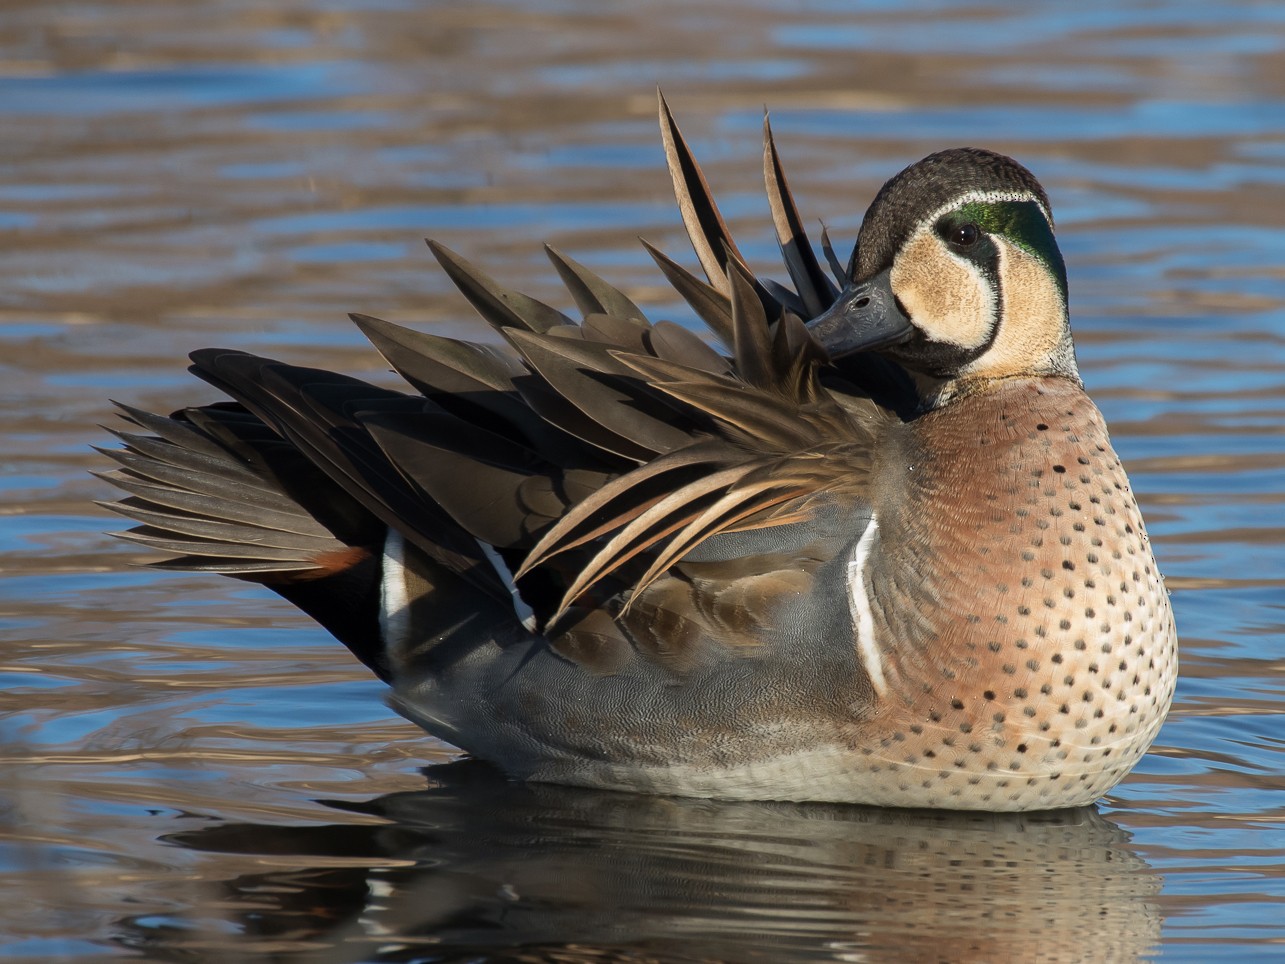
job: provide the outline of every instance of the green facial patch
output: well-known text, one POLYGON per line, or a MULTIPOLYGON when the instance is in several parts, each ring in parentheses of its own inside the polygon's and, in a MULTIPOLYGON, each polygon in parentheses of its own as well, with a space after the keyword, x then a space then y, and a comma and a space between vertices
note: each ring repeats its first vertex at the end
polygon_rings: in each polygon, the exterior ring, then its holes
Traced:
POLYGON ((1039 205, 1032 201, 1014 201, 972 202, 961 207, 950 215, 951 224, 975 223, 988 234, 1002 236, 1040 260, 1053 272, 1065 301, 1067 294, 1067 280, 1064 262, 1048 221, 1039 205))

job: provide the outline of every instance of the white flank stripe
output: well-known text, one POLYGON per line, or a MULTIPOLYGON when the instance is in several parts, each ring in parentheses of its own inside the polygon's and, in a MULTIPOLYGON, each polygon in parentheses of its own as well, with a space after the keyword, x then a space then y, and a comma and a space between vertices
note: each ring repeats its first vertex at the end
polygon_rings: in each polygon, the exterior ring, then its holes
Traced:
POLYGON ((873 686, 882 697, 886 692, 887 686, 879 650, 876 645, 871 605, 864 574, 870 551, 877 532, 877 518, 872 514, 869 524, 856 546, 848 565, 850 611, 851 611, 859 654, 873 686))
POLYGON ((383 548, 382 569, 380 625, 382 637, 386 648, 406 642, 409 630, 410 614, 410 603, 407 592, 404 559, 404 542, 399 532, 389 529, 383 548))
POLYGON ((535 632, 537 628, 537 622, 533 610, 522 598, 517 588, 511 571, 494 547, 484 542, 477 540, 479 546, 504 583, 512 598, 514 610, 522 625, 530 632, 535 632))

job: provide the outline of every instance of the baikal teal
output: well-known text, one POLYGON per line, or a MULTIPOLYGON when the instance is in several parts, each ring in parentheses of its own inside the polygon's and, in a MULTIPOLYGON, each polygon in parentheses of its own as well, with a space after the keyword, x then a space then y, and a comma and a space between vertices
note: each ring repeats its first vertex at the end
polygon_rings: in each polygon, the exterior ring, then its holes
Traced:
POLYGON ((661 794, 989 810, 1034 810, 1090 804, 1122 779, 1150 746, 1168 710, 1178 672, 1174 620, 1129 482, 1078 374, 1067 314, 1066 281, 1046 194, 1025 167, 992 152, 963 148, 931 155, 890 180, 873 201, 846 266, 824 245, 827 274, 804 235, 769 131, 764 154, 768 194, 792 287, 757 278, 746 267, 664 102, 660 121, 679 203, 707 281, 653 249, 659 268, 722 344, 721 351, 675 323, 650 323, 626 296, 564 254, 548 252, 583 316, 580 321, 501 285, 439 244, 432 252, 506 344, 454 340, 357 315, 355 321, 410 387, 404 393, 227 349, 196 351, 192 371, 235 400, 161 417, 128 407, 112 480, 129 495, 113 507, 140 524, 126 538, 169 554, 162 567, 223 573, 270 587, 314 617, 389 685, 392 706, 428 731, 523 779, 661 794))

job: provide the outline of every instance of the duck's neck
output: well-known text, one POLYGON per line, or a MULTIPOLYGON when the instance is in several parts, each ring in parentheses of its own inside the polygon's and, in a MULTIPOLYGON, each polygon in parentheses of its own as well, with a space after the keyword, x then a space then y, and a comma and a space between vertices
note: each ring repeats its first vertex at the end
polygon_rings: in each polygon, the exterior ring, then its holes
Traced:
POLYGON ((999 374, 969 374, 943 379, 920 373, 911 373, 920 401, 920 409, 924 412, 938 410, 954 402, 1002 391, 1033 380, 1048 379, 1055 381, 1066 381, 1078 388, 1084 387, 1072 356, 1058 364, 1048 366, 1048 370, 1030 371, 1021 371, 999 374))

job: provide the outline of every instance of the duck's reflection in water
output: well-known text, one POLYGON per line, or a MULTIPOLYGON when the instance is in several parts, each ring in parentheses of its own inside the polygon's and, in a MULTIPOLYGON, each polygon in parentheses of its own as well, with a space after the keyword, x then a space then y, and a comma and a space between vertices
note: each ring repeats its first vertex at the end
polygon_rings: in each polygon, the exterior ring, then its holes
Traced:
POLYGON ((226 879, 211 906, 193 909, 194 916, 220 919, 220 927, 168 927, 138 919, 123 922, 122 941, 157 960, 437 961, 441 960, 926 961, 1130 961, 1147 954, 1160 938, 1159 877, 1128 847, 1128 835, 1093 809, 1010 815, 881 810, 846 806, 743 803, 648 797, 508 782, 484 764, 458 763, 428 769, 431 788, 338 807, 384 818, 387 824, 292 827, 233 823, 175 835, 171 841, 196 851, 289 858, 294 868, 226 879))

